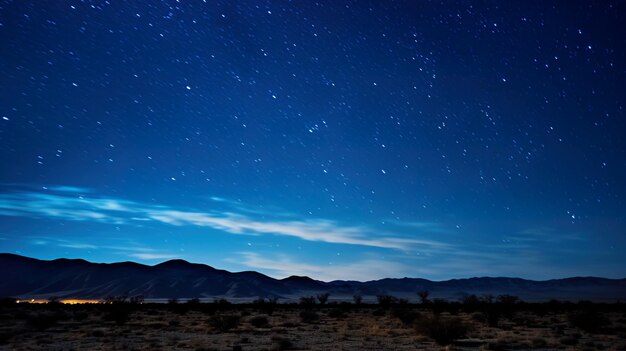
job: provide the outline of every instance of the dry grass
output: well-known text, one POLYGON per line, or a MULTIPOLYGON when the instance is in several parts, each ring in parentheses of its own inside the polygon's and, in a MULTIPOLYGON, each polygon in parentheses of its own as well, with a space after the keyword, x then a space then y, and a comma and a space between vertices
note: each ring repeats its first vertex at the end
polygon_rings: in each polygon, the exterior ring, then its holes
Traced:
POLYGON ((243 350, 441 350, 444 346, 436 343, 435 338, 442 344, 453 343, 448 349, 467 350, 622 350, 626 349, 626 316, 621 312, 605 312, 601 314, 609 321, 603 330, 584 330, 572 324, 572 313, 565 311, 539 314, 527 311, 517 311, 506 317, 501 317, 495 327, 477 316, 477 312, 461 311, 453 315, 445 311, 434 316, 431 310, 407 305, 407 313, 392 309, 379 311, 377 306, 348 307, 329 304, 324 307, 306 308, 307 313, 315 313, 317 318, 302 320, 303 307, 278 305, 270 316, 253 306, 227 306, 217 310, 213 307, 199 306, 182 310, 178 307, 165 305, 143 305, 117 307, 99 305, 87 306, 38 306, 21 304, 0 307, 0 350, 243 350), (125 318, 115 318, 119 314, 125 318))

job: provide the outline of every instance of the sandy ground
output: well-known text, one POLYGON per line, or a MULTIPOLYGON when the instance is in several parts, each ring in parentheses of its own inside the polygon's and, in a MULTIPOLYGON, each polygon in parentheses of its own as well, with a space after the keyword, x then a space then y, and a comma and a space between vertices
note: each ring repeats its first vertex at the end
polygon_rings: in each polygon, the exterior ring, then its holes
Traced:
MULTIPOLYGON (((278 307, 271 314, 253 307, 232 307, 221 311, 193 310, 171 306, 141 305, 132 307, 129 315, 123 310, 119 319, 110 306, 36 306, 21 305, 0 308, 0 350, 243 350, 439 350, 443 349, 476 350, 626 350, 626 317, 623 312, 603 313, 610 321, 610 326, 601 331, 587 332, 571 326, 566 313, 550 313, 540 316, 530 312, 519 311, 506 318, 500 318, 496 326, 489 326, 479 312, 461 312, 452 317, 444 311, 439 318, 446 320, 451 318, 461 321, 468 329, 464 336, 449 346, 439 345, 416 326, 416 322, 403 323, 392 310, 382 310, 375 306, 344 309, 333 307, 314 308, 302 317, 303 308, 298 306, 278 307)), ((427 320, 432 317, 432 311, 410 306, 403 309, 419 312, 418 319, 427 320)))

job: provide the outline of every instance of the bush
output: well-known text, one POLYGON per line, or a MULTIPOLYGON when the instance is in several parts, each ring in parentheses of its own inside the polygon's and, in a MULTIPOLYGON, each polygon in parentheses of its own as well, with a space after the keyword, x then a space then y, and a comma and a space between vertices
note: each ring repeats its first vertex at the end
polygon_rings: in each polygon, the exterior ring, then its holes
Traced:
POLYGON ((548 344, 548 343, 545 339, 537 337, 531 340, 533 348, 545 348, 548 344))
POLYGON ((134 304, 143 304, 145 300, 144 296, 142 295, 137 295, 135 296, 134 296, 129 299, 129 303, 134 304))
POLYGON ((468 330, 468 327, 462 322, 460 318, 454 317, 449 318, 437 317, 431 317, 429 318, 417 319, 415 323, 416 331, 431 338, 441 345, 447 345, 458 339, 465 337, 468 330))
POLYGON ((373 316, 381 317, 386 315, 386 310, 382 308, 375 309, 372 313, 373 316))
POLYGON ((58 320, 52 314, 48 313, 41 313, 43 314, 38 314, 30 316, 27 320, 27 325, 35 329, 44 330, 56 324, 58 320))
POLYGON ((405 325, 410 325, 417 319, 421 317, 421 314, 417 311, 405 308, 394 308, 392 311, 392 316, 396 317, 397 318, 405 325))
POLYGON ((311 306, 315 305, 316 298, 314 296, 310 296, 308 297, 301 297, 299 301, 300 301, 300 305, 307 307, 311 307, 311 306))
POLYGON ((429 303, 430 302, 428 298, 430 294, 431 293, 427 290, 422 290, 424 291, 420 291, 416 294, 419 296, 421 304, 425 305, 429 303))
POLYGON ((501 304, 508 305, 513 305, 519 303, 520 301, 519 297, 512 295, 502 294, 504 295, 499 295, 496 300, 496 302, 501 304))
POLYGON ((257 316, 253 317, 249 320, 250 324, 257 328, 265 328, 269 327, 269 321, 267 317, 263 316, 257 316))
POLYGON ((497 341, 493 341, 486 344, 486 350, 499 351, 507 351, 512 349, 514 347, 508 343, 504 341, 500 340, 495 340, 497 341))
POLYGON ((61 305, 61 301, 59 297, 55 296, 53 296, 49 298, 47 304, 51 306, 57 306, 61 305))
POLYGON ((335 319, 344 318, 345 316, 344 312, 342 309, 338 308, 333 308, 328 312, 328 316, 331 318, 337 318, 335 319))
POLYGON ((479 304, 481 302, 477 296, 473 294, 469 294, 471 295, 464 296, 461 300, 462 303, 467 306, 475 306, 479 304))
POLYGON ((239 326, 240 321, 240 317, 236 315, 216 315, 209 318, 208 322, 211 327, 222 332, 226 332, 239 326))
POLYGON ((330 295, 329 293, 324 293, 322 294, 317 294, 317 300, 319 301, 320 305, 324 305, 327 302, 330 295))
POLYGON ((499 321, 503 313, 501 306, 491 303, 493 304, 485 304, 482 309, 487 323, 490 327, 498 327, 499 321))
POLYGON ((53 312, 44 312, 31 315, 27 318, 27 325, 35 329, 44 330, 55 325, 58 321, 68 319, 68 315, 64 312, 58 311, 53 312))
POLYGON ((196 306, 200 304, 201 303, 199 298, 191 298, 193 299, 189 299, 186 303, 188 304, 186 305, 196 306))
POLYGON ((4 345, 8 344, 9 340, 15 335, 15 333, 7 332, 0 332, 0 345, 4 345))
POLYGON ((386 294, 379 294, 381 295, 377 295, 378 304, 383 308, 387 308, 393 304, 397 303, 397 298, 393 296, 386 294))
POLYGON ((430 306, 434 314, 438 315, 439 314, 440 314, 449 308, 449 304, 446 299, 436 298, 432 300, 432 303, 429 299, 428 301, 423 303, 426 304, 430 306))
POLYGON ((220 299, 214 299, 213 304, 217 309, 225 309, 229 307, 230 307, 231 303, 227 300, 223 298, 218 298, 220 299))
POLYGON ((479 312, 477 312, 472 314, 472 319, 480 323, 487 323, 487 317, 485 313, 479 312))
POLYGON ((353 301, 355 305, 360 305, 362 303, 362 299, 363 299, 362 295, 361 295, 357 293, 353 295, 353 301))
POLYGON ((133 311, 133 307, 128 304, 123 304, 119 303, 121 304, 116 304, 112 305, 109 312, 105 317, 106 320, 114 321, 118 325, 122 325, 126 323, 130 318, 130 316, 133 311))
POLYGON ((578 339, 575 338, 571 336, 564 336, 566 337, 562 337, 559 341, 562 345, 573 346, 578 344, 578 339))
POLYGON ((303 323, 312 323, 318 320, 319 319, 319 315, 318 314, 314 312, 309 310, 304 310, 306 311, 301 311, 299 315, 303 323))
POLYGON ((128 296, 126 295, 120 295, 116 296, 109 296, 104 299, 104 303, 107 304, 119 304, 126 303, 128 298, 128 296))
POLYGON ((197 310, 201 309, 202 305, 202 304, 199 298, 192 298, 185 302, 185 309, 188 310, 197 310))
POLYGON ((73 315, 73 319, 77 321, 82 321, 88 318, 89 314, 85 311, 75 311, 73 315))
POLYGON ((273 297, 267 299, 263 298, 259 298, 252 302, 252 305, 256 307, 257 308, 259 312, 264 313, 262 314, 272 315, 276 307, 277 303, 277 298, 273 297))
POLYGON ((272 339, 276 344, 274 348, 272 349, 277 350, 291 350, 295 348, 294 345, 289 339, 280 337, 273 337, 272 339))
POLYGON ((571 326, 578 328, 581 330, 592 333, 597 332, 610 325, 610 320, 605 316, 601 313, 596 311, 590 310, 584 310, 582 311, 573 312, 568 315, 568 320, 571 326))
POLYGON ((0 300, 0 306, 9 306, 13 305, 17 303, 17 299, 12 297, 1 297, 0 300))

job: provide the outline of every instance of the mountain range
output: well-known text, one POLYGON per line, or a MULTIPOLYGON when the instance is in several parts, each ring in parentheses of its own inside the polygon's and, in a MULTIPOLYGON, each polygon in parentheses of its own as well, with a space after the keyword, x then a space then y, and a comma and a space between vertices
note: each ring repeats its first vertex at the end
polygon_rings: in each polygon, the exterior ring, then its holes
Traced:
POLYGON ((358 293, 364 297, 364 301, 374 301, 377 294, 387 294, 416 301, 418 291, 428 290, 433 298, 457 300, 470 294, 481 295, 489 294, 494 296, 504 294, 515 295, 526 301, 543 301, 552 299, 576 301, 580 300, 603 301, 626 301, 626 279, 612 279, 593 277, 577 277, 539 281, 504 277, 485 277, 436 281, 417 278, 385 279, 362 282, 356 281, 340 281, 324 282, 301 276, 293 276, 282 279, 276 279, 254 271, 232 272, 221 270, 202 264, 195 264, 182 260, 171 260, 152 266, 129 262, 112 263, 108 264, 94 263, 79 259, 58 259, 47 261, 6 253, 0 255, 0 296, 9 296, 21 298, 47 298, 52 297, 82 299, 101 299, 110 296, 126 296, 143 295, 146 299, 193 298, 209 299, 222 298, 245 301, 259 297, 276 297, 285 301, 294 301, 300 297, 326 292, 331 293, 331 300, 351 300, 353 295, 358 293))

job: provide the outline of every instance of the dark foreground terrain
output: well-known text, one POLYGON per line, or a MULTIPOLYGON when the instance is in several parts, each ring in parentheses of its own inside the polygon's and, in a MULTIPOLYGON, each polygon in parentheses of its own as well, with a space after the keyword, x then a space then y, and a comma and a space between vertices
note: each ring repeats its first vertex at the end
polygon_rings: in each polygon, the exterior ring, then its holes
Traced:
POLYGON ((231 304, 223 300, 210 303, 171 301, 167 304, 145 304, 140 300, 112 300, 105 304, 67 305, 55 301, 45 304, 17 303, 5 299, 0 308, 0 349, 5 350, 405 350, 427 349, 493 350, 626 350, 626 307, 622 304, 560 303, 526 304, 507 297, 497 300, 467 298, 462 304, 428 300, 423 304, 412 304, 387 296, 380 296, 378 304, 330 303, 321 304, 314 298, 303 298, 299 304, 277 304, 273 301, 259 301, 249 304, 231 304))

